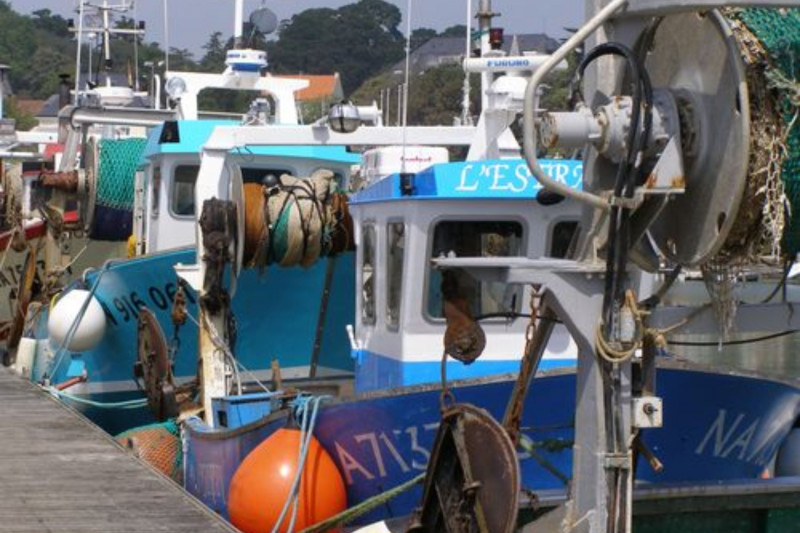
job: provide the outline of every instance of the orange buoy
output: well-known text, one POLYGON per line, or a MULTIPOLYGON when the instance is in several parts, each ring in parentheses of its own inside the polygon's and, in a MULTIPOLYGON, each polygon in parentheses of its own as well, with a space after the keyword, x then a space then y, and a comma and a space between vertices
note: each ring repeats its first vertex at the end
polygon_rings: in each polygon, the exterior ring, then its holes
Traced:
MULTIPOLYGON (((297 472, 301 432, 295 429, 280 429, 255 448, 245 459, 236 471, 231 481, 228 500, 228 511, 231 522, 244 533, 271 533, 289 496, 297 472)), ((333 460, 316 439, 312 437, 304 467, 298 493, 298 506, 294 529, 298 531, 334 516, 346 508, 346 494, 344 482, 333 460)), ((278 532, 286 533, 290 521, 291 507, 278 532)))

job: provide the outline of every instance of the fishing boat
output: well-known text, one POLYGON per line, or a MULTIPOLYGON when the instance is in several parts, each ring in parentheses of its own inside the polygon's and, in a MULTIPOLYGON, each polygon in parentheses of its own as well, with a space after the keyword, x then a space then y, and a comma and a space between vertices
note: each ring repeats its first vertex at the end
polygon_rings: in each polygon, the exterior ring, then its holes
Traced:
MULTIPOLYGON (((77 292, 62 301, 61 310, 54 319, 47 302, 35 306, 26 325, 22 363, 31 379, 61 386, 91 417, 115 433, 151 416, 141 407, 136 415, 120 419, 113 406, 143 407, 140 384, 131 378, 141 356, 135 348, 140 332, 140 307, 148 307, 155 323, 171 324, 171 312, 176 293, 187 306, 189 316, 197 315, 194 294, 183 290, 172 268, 178 263, 193 264, 196 238, 195 184, 202 148, 216 127, 246 124, 250 127, 281 127, 299 124, 294 93, 308 86, 308 80, 264 74, 267 64, 265 52, 241 48, 229 51, 224 73, 167 71, 165 89, 174 109, 147 111, 113 107, 71 109, 72 120, 85 124, 145 124, 150 130, 137 155, 117 161, 102 141, 90 146, 90 176, 102 176, 101 168, 133 164, 137 177, 125 186, 130 198, 123 213, 104 213, 96 195, 121 191, 111 180, 92 182, 87 194, 79 194, 93 209, 87 216, 113 240, 125 242, 130 259, 111 259, 65 290, 65 296, 76 290, 89 290, 100 305, 89 311, 98 335, 87 346, 80 332, 70 332, 75 318, 88 312, 83 300, 69 300, 86 292, 77 292), (198 96, 207 88, 243 91, 255 96, 250 111, 236 118, 208 118, 198 105, 198 96)), ((349 314, 337 311, 347 307, 353 281, 352 253, 338 258, 311 264, 304 255, 300 260, 308 269, 284 270, 279 274, 263 275, 251 270, 238 279, 241 293, 272 294, 285 302, 282 308, 266 308, 261 297, 237 301, 242 361, 263 379, 270 374, 270 360, 279 358, 284 377, 351 375, 352 365, 344 322, 349 314), (254 333, 267 325, 287 334, 266 353, 254 333), (316 326, 317 336, 305 335, 316 326)), ((307 183, 331 185, 331 193, 347 188, 352 166, 360 157, 342 147, 308 146, 275 146, 237 152, 222 173, 249 188, 259 189, 263 179, 284 180, 286 176, 318 176, 307 183)), ((177 379, 183 383, 196 377, 197 327, 190 322, 183 327, 175 324, 170 346, 177 379)), ((361 120, 381 123, 376 105, 357 108, 361 120)), ((291 249, 274 251, 268 261, 298 261, 291 249)), ((332 236, 332 246, 351 247, 345 227, 332 236)), ((241 43, 241 9, 237 9, 236 41, 241 43)))
POLYGON ((135 163, 143 147, 148 121, 131 121, 122 117, 151 116, 150 121, 167 118, 171 114, 157 109, 150 94, 138 90, 138 79, 120 84, 111 71, 110 39, 123 33, 137 38, 145 33, 143 26, 129 29, 114 28, 115 17, 124 16, 133 7, 129 1, 115 4, 105 0, 99 4, 78 3, 78 26, 69 28, 76 34, 78 75, 73 88, 67 75, 62 76, 56 98, 59 111, 58 123, 40 125, 27 132, 16 131, 3 137, 1 154, 6 168, 2 175, 3 205, 2 245, 5 279, 0 288, 0 298, 13 303, 0 310, 0 342, 12 355, 4 358, 5 363, 13 363, 28 303, 37 296, 32 293, 34 284, 46 294, 78 277, 86 268, 100 264, 107 258, 125 256, 127 239, 131 228, 132 186, 135 163), (89 34, 98 36, 103 45, 102 66, 94 72, 91 57, 93 43, 89 44, 89 63, 81 60, 81 52, 89 34), (77 175, 80 168, 92 176, 79 184, 87 191, 77 200, 75 193, 79 186, 77 175), (124 194, 126 181, 131 194, 124 194), (104 164, 98 167, 101 151, 104 164), (107 226, 114 226, 117 231, 107 231, 107 226))
MULTIPOLYGON (((186 415, 202 407, 203 419, 188 417, 184 429, 186 452, 183 480, 188 491, 222 514, 230 512, 231 483, 248 455, 297 418, 306 433, 313 433, 340 472, 348 504, 356 505, 426 471, 435 474, 450 421, 475 412, 458 406, 468 403, 502 420, 514 443, 524 446, 525 453, 491 465, 524 488, 539 491, 576 483, 582 498, 576 504, 581 512, 608 508, 598 500, 627 491, 635 482, 718 481, 757 477, 768 467, 796 421, 800 400, 796 385, 742 372, 724 372, 667 361, 658 342, 641 345, 641 357, 628 337, 614 339, 603 351, 614 362, 600 362, 593 340, 603 299, 604 249, 584 246, 595 236, 592 211, 578 209, 587 196, 555 178, 575 175, 576 163, 501 158, 514 152, 503 132, 523 106, 530 83, 514 75, 494 79, 490 101, 503 109, 487 106, 476 128, 380 128, 364 126, 348 132, 335 130, 337 119, 311 126, 263 127, 218 126, 205 141, 194 196, 195 215, 201 222, 193 259, 175 267, 187 289, 196 291, 197 347, 201 363, 201 405, 178 407, 186 415), (392 146, 399 170, 378 175, 351 197, 356 247, 352 284, 353 330, 348 344, 354 359, 355 398, 317 399, 242 379, 245 372, 265 368, 238 362, 243 333, 234 345, 231 324, 249 270, 244 268, 247 204, 239 172, 227 170, 246 151, 275 146, 309 146, 392 146), (409 169, 405 155, 424 161, 432 152, 412 147, 443 144, 471 146, 467 162, 437 162, 426 169, 409 169), (607 450, 605 421, 613 418, 605 404, 620 410, 626 438, 617 456, 607 450), (579 369, 543 371, 530 385, 529 380, 547 357, 579 369), (625 471, 614 493, 601 475, 607 468, 625 471), (618 380, 604 387, 600 365, 623 371, 618 380), (516 366, 515 376, 490 376, 516 366), (532 284, 545 288, 534 294, 521 287, 532 284), (449 362, 444 356, 458 356, 464 362, 449 362), (633 461, 633 445, 642 455, 633 461)), ((154 362, 147 388, 150 402, 163 417, 163 405, 178 404, 166 335, 172 320, 151 318, 138 307, 139 349, 154 362)), ((684 319, 687 332, 719 325, 710 310, 674 307, 650 312, 649 326, 665 330, 684 319)), ((611 313, 631 313, 634 332, 641 331, 639 305, 660 299, 661 278, 635 274, 636 292, 611 313)), ((411 514, 424 492, 412 485, 408 492, 360 517, 361 521, 411 514)), ((654 172, 647 195, 675 196, 685 192, 672 167, 654 172)), ((564 142, 594 140, 591 120, 582 115, 573 120, 552 116, 556 126, 588 124, 587 128, 551 136, 564 142)), ((718 35, 725 21, 694 16, 670 22, 718 35)), ((253 343, 280 342, 284 332, 263 327, 248 334, 253 343)), ((139 292, 113 306, 131 322, 143 296, 139 292)), ((293 498, 256 493, 252 500, 286 511, 293 498)), ((261 195, 279 194, 286 185, 281 179, 264 182, 261 195)), ((742 305, 736 319, 743 329, 756 310, 742 305)), ((655 158, 677 148, 667 135, 655 158)), ((68 355, 79 365, 94 356, 88 351, 68 355)), ((372 160, 392 159, 391 150, 378 148, 372 160)), ((581 174, 585 194, 596 193, 596 185, 581 174)), ((534 71, 532 64, 508 61, 504 65, 534 71)), ((592 172, 611 163, 588 158, 592 172)), ((717 219, 715 239, 720 238, 726 219, 717 219)), ((573 46, 584 38, 588 29, 567 44, 573 46)), ((558 58, 540 58, 549 68, 558 58)), ((101 310, 109 305, 95 292, 101 310)), ((94 273, 93 283, 109 274, 94 273)))
MULTIPOLYGON (((579 522, 597 510, 596 531, 607 531, 606 517, 621 528, 630 523, 630 507, 613 506, 612 498, 629 498, 634 484, 717 483, 756 478, 768 470, 795 423, 800 407, 797 384, 748 373, 706 368, 669 360, 658 336, 644 336, 643 320, 665 334, 680 327, 684 333, 719 330, 712 310, 685 305, 652 309, 677 278, 638 272, 622 282, 632 288, 610 314, 621 313, 624 337, 594 344, 607 274, 593 210, 574 211, 576 202, 608 207, 607 200, 590 198, 559 179, 558 162, 540 160, 478 158, 461 163, 439 163, 419 172, 400 172, 374 181, 351 197, 357 246, 354 330, 351 343, 356 363, 356 398, 323 401, 313 415, 296 394, 273 390, 231 396, 220 371, 204 378, 205 420, 190 419, 185 426, 185 487, 208 505, 248 530, 261 511, 242 517, 240 471, 255 464, 250 455, 263 457, 269 441, 289 424, 298 405, 303 434, 313 433, 341 473, 349 505, 357 507, 376 496, 378 504, 362 520, 408 515, 421 502, 420 521, 432 528, 446 521, 453 501, 465 520, 479 521, 489 499, 515 525, 519 488, 536 493, 576 483, 567 517, 579 522), (504 422, 500 431, 511 460, 490 448, 492 432, 473 430, 484 440, 466 440, 479 411, 504 422), (578 371, 544 371, 530 381, 549 355, 559 357, 559 339, 575 343, 578 371), (512 488, 508 513, 488 488, 496 484, 512 488), (406 485, 424 468, 429 476, 425 488, 406 485), (488 377, 517 364, 516 376, 488 377), (572 337, 560 335, 555 319, 561 319, 572 337), (619 437, 618 430, 626 436, 613 452, 606 448, 619 437), (544 292, 532 295, 521 288, 533 284, 544 292), (604 478, 606 470, 619 470, 622 477, 604 478), (531 307, 532 326, 520 314, 531 307), (577 227, 577 248, 567 253, 577 227), (409 491, 398 496, 391 489, 400 486, 409 491), (464 361, 449 362, 448 354, 464 361)), ((666 197, 685 194, 682 168, 655 166, 639 193, 653 199, 653 210, 640 213, 647 224, 657 219, 666 197)), ((599 149, 625 151, 618 145, 603 145, 591 120, 585 128, 570 129, 586 118, 580 110, 573 116, 549 115, 549 139, 566 148, 590 142, 599 149)), ((252 146, 277 144, 278 136, 262 130, 219 129, 214 141, 252 146)), ((269 529, 286 517, 297 490, 276 501, 253 482, 251 500, 277 510, 263 526, 269 529)), ((685 16, 669 20, 668 29, 692 22, 714 43, 726 21, 685 16)), ((753 318, 758 306, 741 305, 734 321, 743 332, 775 327, 753 318)), ((181 275, 203 295, 208 289, 205 266, 181 268, 181 275)), ((199 179, 213 182, 224 152, 206 151, 199 179)), ((674 130, 667 129, 654 158, 674 165, 674 130)), ((212 350, 201 351, 203 368, 225 369, 218 337, 212 350)), ((349 141, 325 134, 325 144, 364 144, 369 131, 358 129, 349 141)), ((227 310, 199 308, 208 324, 224 323, 227 310)), ((282 143, 309 137, 301 131, 282 131, 282 143)), ((608 162, 589 159, 593 171, 609 173, 608 162)), ((720 240, 725 219, 718 218, 714 238, 720 240)), ((786 306, 774 304, 784 328, 786 306)), ((264 477, 279 466, 261 462, 264 477)), ((635 257, 645 265, 648 259, 646 247, 635 257)), ((214 329, 201 326, 201 343, 214 329)), ((617 165, 625 157, 603 154, 617 165)), ((299 467, 288 475, 302 479, 299 467)))

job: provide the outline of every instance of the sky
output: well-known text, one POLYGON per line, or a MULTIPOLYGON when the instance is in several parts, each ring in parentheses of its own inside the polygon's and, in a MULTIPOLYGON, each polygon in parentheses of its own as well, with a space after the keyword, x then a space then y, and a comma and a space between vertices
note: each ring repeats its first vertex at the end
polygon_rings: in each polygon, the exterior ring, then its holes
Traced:
MULTIPOLYGON (((164 25, 164 2, 168 7, 168 30, 169 46, 187 49, 194 53, 197 60, 202 56, 202 46, 213 31, 221 31, 225 37, 233 35, 233 0, 135 0, 136 18, 146 22, 146 42, 159 42, 163 48, 165 42, 164 25)), ((577 27, 583 18, 583 0, 493 0, 492 9, 503 15, 495 20, 495 26, 504 27, 507 35, 518 33, 546 33, 553 37, 564 37, 563 27, 577 27)), ((441 30, 453 25, 465 23, 467 0, 411 0, 411 28, 425 27, 441 30)), ((256 8, 266 5, 282 20, 309 8, 326 7, 337 8, 357 0, 245 0, 244 7, 245 17, 256 8)), ((78 0, 10 0, 12 7, 19 12, 28 14, 39 9, 46 8, 66 18, 78 18, 74 11, 78 0)), ((407 0, 387 0, 399 6, 404 15, 401 31, 405 31, 407 0)), ((120 0, 110 0, 112 5, 120 0)), ((478 0, 471 0, 476 7, 478 0)))

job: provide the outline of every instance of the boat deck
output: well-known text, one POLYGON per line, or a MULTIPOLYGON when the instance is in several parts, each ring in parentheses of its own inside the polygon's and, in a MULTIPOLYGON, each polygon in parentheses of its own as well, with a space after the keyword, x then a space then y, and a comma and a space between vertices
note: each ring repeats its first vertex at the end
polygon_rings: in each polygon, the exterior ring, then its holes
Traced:
POLYGON ((122 449, 104 432, 72 409, 62 404, 32 384, 12 374, 8 369, 0 367, 0 532, 24 533, 29 532, 94 532, 115 533, 153 531, 176 532, 236 532, 234 528, 207 509, 177 485, 122 449))

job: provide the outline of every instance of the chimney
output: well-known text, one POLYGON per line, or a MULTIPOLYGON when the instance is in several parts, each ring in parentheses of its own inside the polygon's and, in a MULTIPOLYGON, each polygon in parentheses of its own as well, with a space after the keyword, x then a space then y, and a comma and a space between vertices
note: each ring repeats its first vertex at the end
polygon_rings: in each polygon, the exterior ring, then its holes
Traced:
POLYGON ((71 88, 70 75, 68 74, 60 74, 59 77, 60 81, 59 86, 59 110, 66 106, 70 104, 70 92, 71 88))

